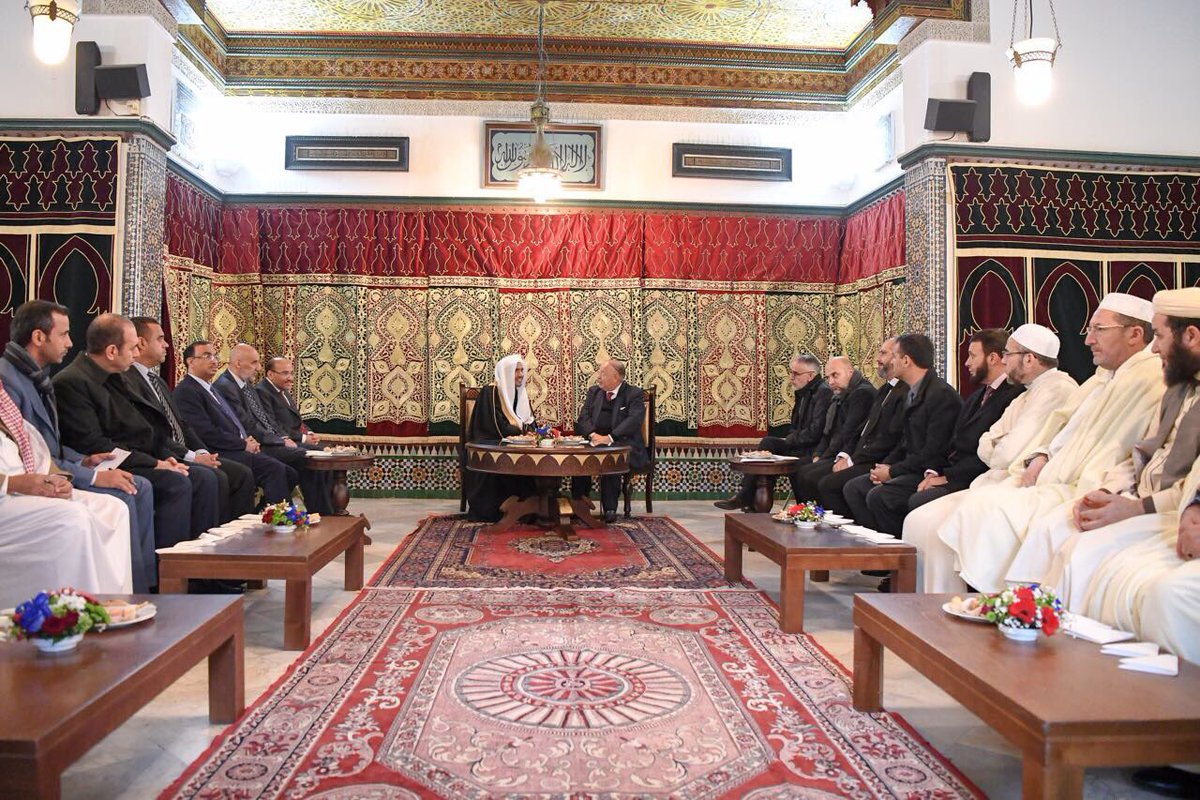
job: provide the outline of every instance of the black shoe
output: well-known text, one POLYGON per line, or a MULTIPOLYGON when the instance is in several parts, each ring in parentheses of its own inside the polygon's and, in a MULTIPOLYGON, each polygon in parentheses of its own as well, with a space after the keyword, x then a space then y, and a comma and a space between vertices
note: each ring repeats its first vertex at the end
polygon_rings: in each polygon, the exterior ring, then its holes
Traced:
POLYGON ((861 573, 863 576, 885 578, 890 577, 891 572, 887 570, 862 570, 861 573))
POLYGON ((1138 787, 1163 796, 1177 798, 1193 798, 1200 797, 1200 774, 1193 773, 1170 766, 1161 766, 1139 769, 1132 773, 1132 782, 1138 787))
POLYGON ((879 584, 876 590, 881 593, 891 593, 892 591, 891 577, 885 577, 879 584))
POLYGON ((603 513, 603 519, 604 523, 609 525, 614 524, 617 520, 617 512, 614 510, 609 510, 605 509, 603 513))
POLYGON ((193 594, 243 594, 247 588, 244 583, 232 581, 215 579, 189 579, 188 593, 193 594))
POLYGON ((715 501, 713 505, 720 509, 732 511, 745 508, 745 504, 740 496, 736 495, 732 497, 724 500, 715 501))

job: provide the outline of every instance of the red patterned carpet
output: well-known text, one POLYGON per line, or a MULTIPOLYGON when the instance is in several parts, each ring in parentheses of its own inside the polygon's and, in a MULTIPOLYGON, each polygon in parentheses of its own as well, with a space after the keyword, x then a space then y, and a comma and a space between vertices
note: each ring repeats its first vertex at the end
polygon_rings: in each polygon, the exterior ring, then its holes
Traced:
POLYGON ((634 518, 597 530, 578 529, 578 539, 567 542, 534 526, 518 526, 503 534, 481 534, 484 525, 457 517, 437 516, 424 520, 369 582, 372 586, 465 588, 530 586, 552 588, 609 588, 619 586, 637 586, 649 588, 717 588, 729 585, 724 579, 722 561, 678 524, 665 517, 634 518))

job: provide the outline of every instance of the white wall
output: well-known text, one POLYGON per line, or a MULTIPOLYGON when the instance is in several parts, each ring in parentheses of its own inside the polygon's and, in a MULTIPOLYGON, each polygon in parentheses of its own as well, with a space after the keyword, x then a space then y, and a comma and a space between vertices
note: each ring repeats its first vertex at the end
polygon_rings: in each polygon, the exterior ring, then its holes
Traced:
MULTIPOLYGON (((173 87, 171 68, 173 41, 170 35, 150 17, 83 15, 75 27, 69 59, 56 66, 47 66, 36 60, 32 48, 31 18, 19 0, 0 1, 0 88, 0 117, 30 119, 78 119, 75 110, 75 42, 94 41, 100 46, 102 64, 146 64, 152 96, 143 100, 141 113, 169 132, 171 125, 171 98, 173 87)), ((99 116, 111 116, 102 104, 99 116)))
MULTIPOLYGON (((930 41, 916 48, 903 63, 904 125, 907 148, 949 135, 923 130, 927 98, 965 99, 967 78, 972 71, 989 72, 992 82, 992 146, 1200 156, 1200 92, 1196 82, 1200 72, 1200 2, 1190 0, 1056 0, 1055 5, 1063 45, 1055 61, 1053 97, 1042 107, 1021 106, 1014 95, 1012 69, 1005 54, 1009 43, 1013 4, 1008 0, 990 0, 992 43, 970 44, 930 41)), ((1035 35, 1051 35, 1052 27, 1046 0, 1034 0, 1035 35)), ((953 141, 966 143, 962 133, 953 141)))

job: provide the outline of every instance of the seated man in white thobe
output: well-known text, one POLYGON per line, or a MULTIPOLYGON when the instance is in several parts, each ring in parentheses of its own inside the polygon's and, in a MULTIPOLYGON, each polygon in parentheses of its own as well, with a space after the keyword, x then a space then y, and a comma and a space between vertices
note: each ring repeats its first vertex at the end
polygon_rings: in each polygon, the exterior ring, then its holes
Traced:
POLYGON ((1039 444, 1021 459, 1026 468, 1000 484, 973 489, 937 532, 942 542, 957 554, 961 579, 982 592, 995 592, 1005 587, 1004 577, 1032 522, 1098 487, 1109 469, 1124 460, 1150 424, 1164 390, 1160 358, 1149 351, 1152 303, 1129 294, 1111 293, 1105 296, 1092 316, 1085 341, 1091 349, 1098 372, 1073 395, 1070 404, 1054 413, 1035 439, 1039 444))
POLYGON ((41 592, 67 586, 94 593, 128 593, 132 591, 132 564, 129 516, 126 504, 108 495, 73 491, 70 476, 49 472, 52 466, 49 449, 35 427, 25 421, 9 396, 0 387, 0 606, 12 606, 41 592))
POLYGON ((1052 412, 1064 404, 1078 386, 1071 377, 1057 368, 1060 345, 1058 337, 1047 327, 1031 323, 1019 326, 1009 337, 1003 354, 1008 382, 1025 386, 1026 390, 1010 403, 1000 418, 980 437, 977 454, 988 470, 973 480, 968 491, 949 494, 910 511, 903 526, 903 540, 918 548, 917 585, 929 593, 965 591, 955 553, 938 538, 937 530, 974 488, 1001 483, 1009 477, 1009 468, 1027 449, 1052 412))
POLYGON ((1128 458, 1107 473, 1101 487, 1033 523, 1005 578, 1012 583, 1040 582, 1052 587, 1070 610, 1079 611, 1092 573, 1109 554, 1157 536, 1177 518, 1185 479, 1200 453, 1200 382, 1195 378, 1200 368, 1200 288, 1158 292, 1154 299, 1154 350, 1162 360, 1166 387, 1157 420, 1148 436, 1135 444, 1128 458))

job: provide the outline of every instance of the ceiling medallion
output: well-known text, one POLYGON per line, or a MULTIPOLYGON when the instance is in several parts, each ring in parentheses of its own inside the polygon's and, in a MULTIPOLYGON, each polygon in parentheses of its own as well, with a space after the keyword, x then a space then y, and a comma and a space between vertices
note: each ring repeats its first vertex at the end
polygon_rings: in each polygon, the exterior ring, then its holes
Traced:
POLYGON ((382 22, 386 25, 388 21, 417 16, 426 10, 427 0, 315 0, 314 5, 321 9, 351 18, 369 22, 382 22))
POLYGON ((530 23, 536 23, 544 8, 544 19, 552 23, 573 22, 587 19, 601 10, 601 3, 588 0, 559 0, 543 4, 537 0, 488 0, 488 5, 503 17, 530 23))

